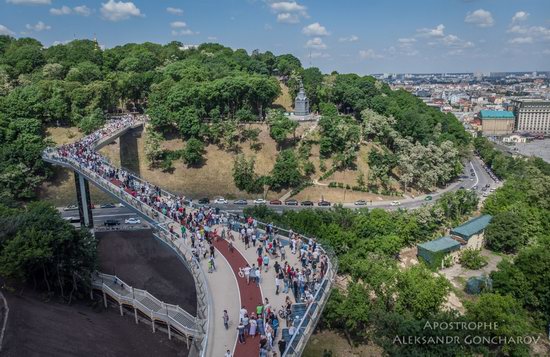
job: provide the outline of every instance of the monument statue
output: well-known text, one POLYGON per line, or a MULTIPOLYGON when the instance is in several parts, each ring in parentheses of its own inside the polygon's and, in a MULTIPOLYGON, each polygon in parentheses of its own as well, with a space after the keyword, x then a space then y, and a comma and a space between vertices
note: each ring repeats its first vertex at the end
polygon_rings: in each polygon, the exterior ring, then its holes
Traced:
POLYGON ((294 114, 296 116, 307 116, 310 114, 309 107, 309 100, 306 95, 305 92, 302 81, 300 79, 300 88, 298 93, 295 99, 294 114))

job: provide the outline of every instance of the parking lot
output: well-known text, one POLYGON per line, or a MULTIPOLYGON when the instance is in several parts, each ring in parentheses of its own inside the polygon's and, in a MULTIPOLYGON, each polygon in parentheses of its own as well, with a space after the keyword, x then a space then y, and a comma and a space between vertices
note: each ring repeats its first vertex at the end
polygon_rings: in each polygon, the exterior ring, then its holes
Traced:
POLYGON ((537 156, 550 163, 550 139, 545 139, 543 140, 534 140, 530 142, 526 143, 518 143, 512 146, 511 145, 512 150, 517 149, 516 152, 522 155, 529 156, 537 156))

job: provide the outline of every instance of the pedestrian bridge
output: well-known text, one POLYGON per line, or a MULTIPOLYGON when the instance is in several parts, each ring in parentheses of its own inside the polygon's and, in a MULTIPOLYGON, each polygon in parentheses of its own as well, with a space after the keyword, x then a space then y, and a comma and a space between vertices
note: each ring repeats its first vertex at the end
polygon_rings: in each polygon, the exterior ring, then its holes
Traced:
MULTIPOLYGON (((100 290, 121 306, 133 307, 135 315, 138 311, 150 318, 151 322, 159 321, 192 340, 190 350, 190 356, 213 356, 218 354, 213 352, 223 349, 216 345, 218 339, 213 329, 213 311, 226 304, 223 298, 223 291, 218 291, 217 299, 213 300, 208 276, 200 262, 193 258, 190 245, 183 242, 178 235, 169 231, 166 225, 180 225, 169 217, 136 198, 121 186, 120 181, 107 178, 90 168, 78 158, 62 155, 58 148, 46 148, 42 155, 43 159, 52 164, 68 168, 74 172, 80 217, 83 225, 93 230, 93 220, 88 182, 92 182, 96 186, 139 214, 154 226, 154 236, 173 250, 192 273, 197 290, 197 316, 195 317, 178 307, 161 302, 146 291, 133 288, 118 279, 115 284, 115 277, 102 274, 93 277, 92 282, 94 288, 100 290)), ((327 247, 320 247, 321 251, 329 257, 329 265, 311 304, 294 318, 295 334, 282 337, 288 342, 283 357, 296 357, 300 356, 319 319, 330 294, 331 287, 337 272, 337 259, 327 247)), ((129 131, 144 125, 147 120, 146 115, 132 120, 112 121, 103 128, 92 134, 91 148, 95 151, 129 131)), ((275 226, 281 239, 288 239, 290 232, 275 226)), ((164 197, 176 198, 176 196, 160 188, 159 193, 164 197)), ((232 217, 233 227, 239 227, 239 217, 232 217)), ((258 228, 265 231, 266 224, 258 221, 258 228)), ((104 164, 114 168, 106 159, 102 158, 104 164)), ((145 182, 134 174, 133 179, 145 182)), ((236 351, 235 357, 241 357, 236 351)))

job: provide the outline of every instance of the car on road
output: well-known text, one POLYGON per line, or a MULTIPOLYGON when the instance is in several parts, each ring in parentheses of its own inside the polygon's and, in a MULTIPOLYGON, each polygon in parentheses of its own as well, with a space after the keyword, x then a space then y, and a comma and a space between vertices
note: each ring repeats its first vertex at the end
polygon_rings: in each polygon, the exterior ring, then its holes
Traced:
POLYGON ((470 176, 473 177, 475 177, 476 176, 474 172, 472 172, 470 176))
POLYGON ((311 201, 307 200, 306 201, 302 201, 301 204, 303 206, 312 206, 315 204, 311 201))
POLYGON ((292 206, 296 206, 298 205, 298 201, 294 199, 290 199, 285 201, 285 205, 292 206))
POLYGON ((392 206, 399 206, 401 203, 398 201, 393 201, 389 204, 392 206))
POLYGON ((272 205, 282 205, 282 201, 276 199, 274 200, 269 201, 269 204, 272 205))
POLYGON ((460 186, 459 189, 463 190, 466 188, 464 186, 460 186))
POLYGON ((424 200, 426 201, 430 201, 434 198, 433 197, 429 195, 425 197, 424 200))
POLYGON ((110 208, 116 208, 116 205, 112 203, 108 203, 104 204, 101 204, 99 207, 103 209, 110 208))
POLYGON ((72 216, 68 217, 64 217, 64 221, 65 220, 70 223, 80 223, 80 217, 76 216, 72 216))
POLYGON ((496 189, 495 188, 491 188, 490 191, 491 192, 495 192, 496 189))
POLYGON ((487 192, 483 193, 484 198, 485 197, 488 197, 490 195, 488 194, 490 193, 487 192))
POLYGON ((323 201, 325 200, 318 202, 318 206, 324 207, 328 207, 332 205, 331 204, 329 201, 323 201))
POLYGON ((140 224, 141 222, 141 220, 137 218, 133 217, 132 217, 125 219, 125 224, 140 224))
POLYGON ((225 198, 221 197, 217 198, 214 201, 215 204, 228 204, 228 202, 225 198))
POLYGON ((201 204, 209 204, 210 202, 209 198, 202 198, 198 200, 198 203, 201 204))
POLYGON ((74 204, 71 204, 69 205, 62 209, 65 211, 78 210, 78 205, 74 204))
POLYGON ((108 219, 104 221, 104 226, 116 226, 121 224, 119 220, 112 219, 108 219))
POLYGON ((266 200, 261 198, 258 198, 253 201, 254 203, 255 204, 260 205, 265 204, 263 205, 267 204, 267 201, 266 200))
POLYGON ((477 190, 478 188, 477 184, 476 186, 475 184, 472 188, 473 190, 477 190))
POLYGON ((367 205, 367 201, 365 200, 358 200, 354 202, 354 205, 359 206, 363 206, 367 205))
POLYGON ((233 202, 233 204, 238 205, 246 205, 248 204, 247 200, 243 199, 238 199, 233 202))

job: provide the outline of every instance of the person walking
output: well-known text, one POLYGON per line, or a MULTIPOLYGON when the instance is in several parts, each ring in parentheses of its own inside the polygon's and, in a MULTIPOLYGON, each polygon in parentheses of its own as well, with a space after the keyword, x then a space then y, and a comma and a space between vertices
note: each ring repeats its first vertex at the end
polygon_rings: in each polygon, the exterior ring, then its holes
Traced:
POLYGON ((239 343, 244 344, 246 343, 245 338, 245 327, 241 320, 237 328, 238 332, 238 339, 239 343))
POLYGON ((231 350, 227 350, 224 356, 225 357, 232 357, 232 355, 230 351, 231 350))
POLYGON ((224 310, 223 319, 224 326, 227 331, 229 327, 229 316, 227 310, 224 310))

